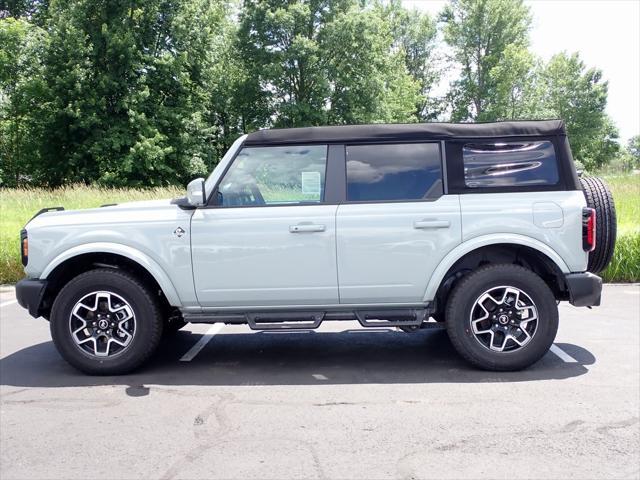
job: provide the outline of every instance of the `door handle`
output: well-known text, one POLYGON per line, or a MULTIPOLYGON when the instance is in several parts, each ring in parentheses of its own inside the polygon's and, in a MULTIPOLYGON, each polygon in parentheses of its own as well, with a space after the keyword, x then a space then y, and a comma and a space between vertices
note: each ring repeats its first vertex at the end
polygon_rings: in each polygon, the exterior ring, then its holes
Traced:
POLYGON ((429 229, 450 228, 450 221, 446 220, 421 220, 419 221, 415 221, 413 225, 414 229, 429 229))
POLYGON ((315 232, 322 232, 326 230, 326 226, 322 224, 300 224, 294 225, 289 226, 289 232, 292 233, 315 232))

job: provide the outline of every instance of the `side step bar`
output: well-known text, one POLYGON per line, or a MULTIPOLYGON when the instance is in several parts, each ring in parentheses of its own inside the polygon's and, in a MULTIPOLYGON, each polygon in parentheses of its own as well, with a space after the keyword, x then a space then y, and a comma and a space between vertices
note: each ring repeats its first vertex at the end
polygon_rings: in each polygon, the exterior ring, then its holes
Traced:
POLYGON ((248 313, 245 315, 249 326, 252 330, 274 330, 297 329, 315 329, 319 327, 323 320, 325 312, 301 312, 297 313, 293 312, 266 312, 264 313, 248 313))
POLYGON ((248 324, 252 330, 277 330, 316 329, 325 321, 350 321, 357 320, 361 326, 366 328, 387 327, 399 327, 428 328, 427 319, 432 312, 430 308, 418 308, 396 309, 363 310, 343 311, 274 311, 239 313, 183 313, 184 321, 192 323, 211 323, 248 324))
POLYGON ((369 311, 354 311, 358 321, 363 327, 378 327, 382 326, 393 327, 419 327, 428 317, 426 309, 417 310, 417 309, 405 310, 369 311))

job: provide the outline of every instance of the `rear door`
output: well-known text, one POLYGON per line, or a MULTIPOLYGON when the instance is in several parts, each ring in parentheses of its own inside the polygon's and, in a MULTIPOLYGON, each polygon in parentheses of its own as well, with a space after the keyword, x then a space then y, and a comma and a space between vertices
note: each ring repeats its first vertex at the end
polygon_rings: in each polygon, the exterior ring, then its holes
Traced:
POLYGON ((339 206, 336 221, 339 286, 340 302, 345 304, 406 303, 421 303, 431 274, 446 254, 461 242, 461 227, 459 197, 455 195, 445 195, 441 142, 425 142, 366 145, 345 145, 346 165, 346 202, 339 206))

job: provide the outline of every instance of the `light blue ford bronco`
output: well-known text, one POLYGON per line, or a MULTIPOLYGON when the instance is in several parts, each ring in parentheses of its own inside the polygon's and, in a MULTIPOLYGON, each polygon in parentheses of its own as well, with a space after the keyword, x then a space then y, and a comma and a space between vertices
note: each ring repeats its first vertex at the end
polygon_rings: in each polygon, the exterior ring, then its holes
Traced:
POLYGON ((601 280, 597 275, 610 262, 615 242, 615 212, 611 194, 600 179, 577 177, 563 122, 556 120, 475 124, 434 124, 337 126, 257 131, 238 138, 208 178, 192 180, 184 197, 160 201, 135 202, 70 212, 60 207, 39 211, 21 233, 21 248, 26 277, 16 287, 18 302, 34 316, 49 319, 53 341, 61 355, 72 365, 89 374, 123 374, 141 366, 154 352, 162 337, 190 323, 248 324, 251 329, 314 329, 327 320, 359 322, 362 327, 391 326, 410 333, 423 328, 446 328, 455 349, 474 366, 494 370, 519 370, 539 360, 552 345, 558 326, 557 301, 568 301, 577 306, 594 306, 600 303, 601 280))

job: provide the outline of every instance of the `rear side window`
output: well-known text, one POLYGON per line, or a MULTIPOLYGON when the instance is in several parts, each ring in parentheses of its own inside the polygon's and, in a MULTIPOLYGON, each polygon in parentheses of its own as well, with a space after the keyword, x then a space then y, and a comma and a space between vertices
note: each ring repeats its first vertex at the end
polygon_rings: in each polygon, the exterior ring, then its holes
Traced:
POLYGON ((463 146, 463 156, 465 183, 466 188, 479 188, 544 185, 554 185, 558 183, 559 177, 555 151, 553 144, 549 141, 539 141, 537 142, 477 143, 468 143, 463 146))
POLYGON ((434 143, 414 143, 406 144, 351 145, 346 147, 347 201, 380 201, 433 199, 441 196, 443 191, 441 161, 439 144, 434 143))

